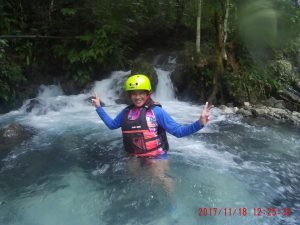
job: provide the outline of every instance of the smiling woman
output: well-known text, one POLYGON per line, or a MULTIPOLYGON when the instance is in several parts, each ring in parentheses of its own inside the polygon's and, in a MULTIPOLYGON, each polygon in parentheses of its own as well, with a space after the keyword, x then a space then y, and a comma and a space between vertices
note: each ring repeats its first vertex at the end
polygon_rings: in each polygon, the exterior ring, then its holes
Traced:
POLYGON ((130 98, 133 104, 137 107, 142 107, 150 98, 151 93, 152 95, 152 90, 151 83, 148 77, 144 75, 135 75, 128 78, 125 84, 125 90, 127 91, 130 98))
POLYGON ((131 100, 135 106, 140 107, 144 105, 150 96, 150 95, 148 91, 129 91, 129 93, 128 94, 131 100))
POLYGON ((208 123, 209 117, 209 111, 213 106, 208 107, 208 103, 207 102, 198 120, 190 124, 184 126, 177 123, 167 112, 163 110, 160 104, 153 101, 151 97, 152 92, 151 83, 148 77, 144 75, 138 74, 129 77, 125 84, 125 88, 132 103, 118 114, 115 119, 111 119, 100 105, 100 99, 97 94, 93 100, 93 102, 99 116, 110 129, 122 128, 123 140, 125 149, 130 155, 140 157, 158 157, 165 154, 168 149, 168 143, 166 133, 167 132, 177 137, 187 136, 196 132, 202 128, 208 123))
POLYGON ((135 158, 139 158, 140 163, 134 159, 130 160, 128 165, 129 171, 139 171, 144 163, 146 161, 152 176, 158 181, 162 182, 166 192, 172 195, 173 189, 172 180, 165 175, 168 168, 167 153, 169 146, 166 133, 167 132, 177 137, 187 136, 196 132, 202 128, 208 123, 209 110, 208 103, 206 105, 199 119, 192 123, 184 126, 177 123, 167 112, 163 110, 160 104, 153 101, 151 97, 152 92, 151 83, 148 77, 144 75, 138 74, 129 77, 125 84, 125 88, 132 103, 132 104, 124 109, 117 115, 115 119, 111 119, 100 105, 100 99, 97 94, 93 100, 93 101, 99 116, 110 129, 122 128, 122 132, 124 148, 127 153, 135 158))

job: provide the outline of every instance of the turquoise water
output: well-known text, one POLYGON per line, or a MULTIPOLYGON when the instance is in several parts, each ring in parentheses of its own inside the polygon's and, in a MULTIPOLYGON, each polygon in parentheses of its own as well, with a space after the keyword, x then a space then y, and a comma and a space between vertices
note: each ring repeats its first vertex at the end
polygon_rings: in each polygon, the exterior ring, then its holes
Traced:
MULTIPOLYGON (((36 128, 37 132, 32 138, 13 148, 7 156, 0 160, 0 224, 11 225, 59 225, 158 224, 199 224, 218 225, 231 224, 236 225, 245 224, 295 225, 300 224, 300 151, 299 128, 286 124, 282 124, 265 121, 244 120, 237 116, 227 116, 217 109, 212 110, 212 120, 208 126, 196 134, 179 139, 169 135, 170 150, 165 170, 153 172, 157 168, 155 163, 136 161, 127 156, 123 150, 120 130, 109 130, 99 119, 94 109, 86 99, 92 92, 74 96, 64 96, 57 87, 47 88, 38 96, 44 104, 35 107, 31 113, 26 113, 23 108, 0 117, 0 125, 5 126, 12 121, 36 128), (268 209, 276 209, 276 215, 268 215, 268 209), (290 213, 283 216, 285 210, 290 213), (171 186, 172 192, 167 188, 171 186)), ((174 98, 167 101, 162 101, 163 107, 181 124, 196 121, 203 106, 178 101, 174 98)), ((106 100, 108 113, 114 117, 125 105, 117 105, 105 90, 101 97, 106 100)), ((95 83, 94 89, 103 88, 103 82, 95 83)), ((105 87, 110 85, 112 78, 105 81, 105 87)))

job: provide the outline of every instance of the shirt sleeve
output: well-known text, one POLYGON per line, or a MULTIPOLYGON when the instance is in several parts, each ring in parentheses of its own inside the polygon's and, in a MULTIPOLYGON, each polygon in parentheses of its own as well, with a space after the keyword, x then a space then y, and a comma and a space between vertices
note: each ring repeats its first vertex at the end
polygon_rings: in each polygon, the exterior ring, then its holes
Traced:
POLYGON ((104 107, 98 107, 96 110, 99 116, 105 124, 109 129, 116 129, 121 127, 121 122, 124 114, 124 110, 123 110, 113 119, 107 114, 103 108, 104 107))
POLYGON ((169 133, 175 136, 180 138, 181 137, 187 136, 196 132, 203 128, 204 126, 200 124, 198 120, 190 124, 186 125, 181 125, 176 122, 165 110, 158 106, 157 106, 153 108, 153 111, 156 117, 158 124, 169 133))

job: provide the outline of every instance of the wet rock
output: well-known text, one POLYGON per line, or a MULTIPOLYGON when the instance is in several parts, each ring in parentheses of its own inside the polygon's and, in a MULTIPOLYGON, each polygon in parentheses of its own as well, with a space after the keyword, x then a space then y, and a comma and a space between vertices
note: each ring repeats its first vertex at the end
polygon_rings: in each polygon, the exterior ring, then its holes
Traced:
POLYGON ((226 106, 229 107, 233 108, 234 107, 234 103, 228 102, 230 103, 226 103, 226 106))
POLYGON ((16 123, 13 123, 8 126, 8 127, 0 129, 0 143, 10 142, 14 142, 18 143, 29 138, 30 137, 35 133, 33 129, 31 128, 26 127, 16 123))
POLYGON ((286 107, 286 106, 283 100, 279 100, 278 102, 274 104, 275 109, 276 108, 285 109, 286 107))
POLYGON ((251 111, 244 108, 242 108, 238 110, 237 113, 237 114, 241 114, 243 116, 248 117, 252 117, 253 115, 251 111))
POLYGON ((279 100, 273 97, 272 97, 268 99, 264 101, 263 100, 263 104, 270 107, 285 109, 286 107, 286 106, 283 100, 279 100))
POLYGON ((7 128, 3 129, 3 132, 2 137, 5 138, 9 139, 11 138, 15 138, 19 137, 26 136, 25 128, 22 126, 18 124, 12 123, 14 124, 10 124, 7 128))
MULTIPOLYGON (((185 91, 188 92, 192 92, 192 90, 188 91, 188 88, 187 88, 189 84, 188 83, 188 79, 186 79, 185 74, 184 67, 182 65, 178 65, 180 66, 177 66, 173 72, 172 71, 171 78, 172 82, 177 91, 181 92, 185 91)), ((187 95, 191 96, 192 93, 187 93, 187 95)))
POLYGON ((293 113, 292 111, 291 119, 295 124, 300 125, 300 113, 295 111, 293 113))
POLYGON ((134 61, 132 62, 131 71, 131 75, 138 74, 143 74, 148 76, 151 81, 152 89, 155 91, 158 81, 157 73, 156 72, 154 68, 146 59, 141 56, 134 61))
POLYGON ((282 99, 285 103, 286 108, 292 111, 300 111, 300 93, 298 85, 297 87, 297 82, 294 82, 294 86, 292 86, 286 85, 282 90, 278 91, 278 98, 282 99))
POLYGON ((295 111, 291 111, 287 109, 272 107, 261 105, 253 105, 247 104, 247 105, 237 110, 236 114, 240 114, 245 117, 249 117, 266 118, 275 120, 286 121, 292 122, 297 125, 300 125, 300 113, 295 111))
POLYGON ((219 108, 226 114, 232 114, 236 113, 237 109, 236 107, 230 107, 223 105, 222 104, 219 108))
POLYGON ((67 95, 74 95, 80 93, 85 87, 85 85, 80 83, 81 82, 77 82, 72 80, 67 80, 65 77, 64 79, 63 77, 62 82, 60 82, 62 88, 64 93, 67 95))
POLYGON ((25 109, 25 110, 27 113, 32 112, 33 109, 36 108, 41 108, 39 107, 43 106, 42 101, 36 98, 34 99, 28 100, 30 101, 26 104, 25 109))
POLYGON ((24 106, 25 111, 28 113, 33 113, 37 115, 44 115, 52 111, 56 112, 67 106, 67 102, 58 102, 60 101, 50 103, 45 100, 46 99, 35 98, 27 101, 27 102, 24 106))
POLYGON ((8 126, 0 129, 0 159, 4 158, 14 147, 27 140, 32 137, 32 135, 36 132, 32 128, 26 127, 16 123, 13 123, 8 126))
POLYGON ((250 105, 250 103, 248 102, 244 102, 244 106, 247 107, 251 106, 250 105))
POLYGON ((175 68, 181 63, 177 61, 180 61, 180 52, 171 52, 167 51, 159 54, 154 57, 153 64, 158 66, 164 70, 170 71, 175 69, 175 68))
POLYGON ((253 117, 258 117, 263 116, 268 114, 269 112, 268 108, 264 106, 265 107, 261 107, 257 108, 253 107, 251 110, 253 115, 255 116, 253 117))
POLYGON ((292 116, 296 116, 294 117, 300 118, 300 113, 295 111, 293 111, 292 114, 292 116))
POLYGON ((293 90, 285 89, 279 92, 279 93, 282 98, 288 101, 300 102, 300 94, 293 90))

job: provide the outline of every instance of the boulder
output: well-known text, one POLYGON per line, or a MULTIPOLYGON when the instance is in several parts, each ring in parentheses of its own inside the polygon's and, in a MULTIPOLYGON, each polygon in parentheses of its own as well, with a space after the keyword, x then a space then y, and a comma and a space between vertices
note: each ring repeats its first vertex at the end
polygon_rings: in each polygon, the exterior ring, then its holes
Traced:
POLYGON ((251 106, 250 105, 250 103, 248 102, 244 102, 244 106, 247 107, 251 106))
POLYGON ((145 59, 141 57, 133 61, 131 68, 131 75, 138 74, 143 74, 149 77, 150 81, 151 81, 152 89, 155 90, 158 82, 158 79, 157 74, 153 66, 145 59))
POLYGON ((296 116, 294 117, 300 118, 300 113, 295 111, 293 111, 292 114, 292 116, 296 116))
POLYGON ((4 158, 14 147, 18 145, 32 137, 32 136, 35 132, 32 128, 26 127, 16 123, 13 123, 8 126, 0 129, 0 159, 4 158))
POLYGON ((30 99, 28 103, 25 106, 25 111, 28 113, 32 112, 34 108, 40 108, 44 105, 40 99, 36 98, 32 99, 30 99))
POLYGON ((0 129, 0 143, 4 143, 9 142, 19 143, 29 138, 35 133, 33 129, 31 128, 26 127, 16 123, 13 123, 11 124, 5 128, 0 129))
POLYGON ((283 100, 279 100, 273 97, 272 97, 268 99, 264 101, 263 100, 263 104, 270 107, 285 109, 286 107, 285 102, 283 100))
POLYGON ((269 112, 268 108, 264 106, 263 107, 259 106, 258 108, 252 107, 252 111, 251 109, 253 115, 255 116, 253 117, 258 117, 267 115, 269 112))
POLYGON ((251 111, 243 108, 240 108, 237 112, 237 114, 241 114, 243 116, 248 117, 252 117, 253 115, 251 111))
POLYGON ((300 123, 300 113, 295 111, 293 112, 287 109, 278 108, 265 106, 261 105, 254 105, 246 104, 248 105, 241 108, 237 111, 237 114, 241 114, 245 117, 250 117, 267 118, 275 120, 288 121, 292 122, 295 124, 299 125, 300 123))
POLYGON ((228 107, 224 105, 221 105, 219 108, 226 114, 234 114, 235 113, 235 109, 232 107, 228 107))
POLYGON ((285 104, 288 109, 292 111, 300 111, 300 92, 296 91, 298 90, 292 89, 291 87, 287 87, 279 91, 278 92, 279 97, 285 101, 285 104))
POLYGON ((300 125, 300 113, 295 111, 293 113, 292 111, 291 119, 294 123, 295 124, 300 125))

